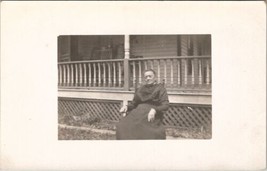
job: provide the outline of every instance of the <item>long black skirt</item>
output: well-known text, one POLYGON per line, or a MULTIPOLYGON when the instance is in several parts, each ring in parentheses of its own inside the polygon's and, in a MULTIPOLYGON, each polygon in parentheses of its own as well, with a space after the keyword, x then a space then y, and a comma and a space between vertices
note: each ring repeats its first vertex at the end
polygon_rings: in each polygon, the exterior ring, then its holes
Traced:
POLYGON ((153 106, 154 105, 146 104, 139 104, 136 108, 129 112, 127 116, 121 119, 119 123, 116 126, 116 138, 119 140, 128 140, 149 139, 166 139, 165 129, 164 128, 162 124, 162 114, 156 114, 155 119, 153 122, 148 122, 148 113, 153 106))

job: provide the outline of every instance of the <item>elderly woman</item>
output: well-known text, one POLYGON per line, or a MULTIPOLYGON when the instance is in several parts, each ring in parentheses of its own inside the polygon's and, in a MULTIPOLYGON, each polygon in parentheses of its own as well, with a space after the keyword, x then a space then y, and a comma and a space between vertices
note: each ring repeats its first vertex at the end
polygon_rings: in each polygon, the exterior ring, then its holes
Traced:
POLYGON ((169 102, 168 97, 166 90, 163 85, 156 82, 156 75, 154 70, 151 69, 144 72, 145 82, 146 84, 136 90, 133 100, 131 104, 127 106, 123 106, 120 110, 121 113, 124 113, 123 117, 117 125, 116 133, 116 137, 118 140, 141 139, 166 139, 165 129, 162 124, 163 116, 163 112, 167 110, 169 106, 169 102))

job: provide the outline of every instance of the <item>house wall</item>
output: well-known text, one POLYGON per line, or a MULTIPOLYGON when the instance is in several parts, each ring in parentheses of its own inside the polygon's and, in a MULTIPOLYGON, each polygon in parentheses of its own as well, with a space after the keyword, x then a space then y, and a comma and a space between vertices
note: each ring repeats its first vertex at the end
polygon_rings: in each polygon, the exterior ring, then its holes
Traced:
POLYGON ((67 61, 72 61, 93 60, 100 60, 100 59, 93 55, 93 51, 96 50, 105 49, 110 50, 113 59, 120 59, 124 58, 124 36, 122 35, 98 35, 86 36, 82 35, 84 36, 59 36, 58 41, 58 61, 62 62, 67 61))
POLYGON ((76 39, 71 36, 59 36, 58 39, 58 61, 61 62, 65 62, 75 60, 75 59, 77 56, 76 51, 77 43, 76 39))
POLYGON ((135 56, 148 57, 167 56, 177 56, 177 36, 175 35, 133 35, 135 36, 130 36, 130 54, 133 58, 135 56))
POLYGON ((58 61, 70 61, 70 36, 59 36, 58 39, 58 61))
POLYGON ((169 56, 182 56, 205 55, 211 55, 211 35, 132 35, 134 36, 130 36, 130 53, 132 57, 157 57, 162 56, 160 57, 169 56))
POLYGON ((93 48, 99 46, 99 44, 98 37, 96 36, 79 36, 78 39, 78 51, 79 57, 80 55, 83 60, 90 60, 91 52, 93 48))
MULTIPOLYGON (((131 35, 130 38, 130 52, 131 58, 138 57, 142 57, 144 58, 149 57, 168 56, 207 55, 211 55, 211 35, 191 35, 193 36, 185 35, 131 35), (197 43, 193 45, 192 42, 193 38, 197 38, 197 43), (191 40, 191 44, 186 40, 189 36, 191 40)), ((92 51, 95 49, 107 48, 111 48, 113 52, 112 59, 120 59, 124 58, 124 35, 95 35, 87 36, 84 35, 80 36, 59 36, 58 41, 58 49, 59 61, 65 61, 90 60, 94 59, 92 56, 92 51)))
MULTIPOLYGON (((79 36, 78 39, 78 45, 79 43, 78 49, 78 53, 80 57, 81 55, 82 60, 91 60, 95 58, 93 58, 92 51, 95 49, 99 49, 103 48, 108 49, 108 48, 112 49, 113 53, 113 57, 114 59, 119 58, 117 59, 123 58, 124 55, 123 50, 124 40, 124 36, 117 35, 119 36, 79 36)), ((94 59, 96 60, 98 60, 99 59, 94 59)))

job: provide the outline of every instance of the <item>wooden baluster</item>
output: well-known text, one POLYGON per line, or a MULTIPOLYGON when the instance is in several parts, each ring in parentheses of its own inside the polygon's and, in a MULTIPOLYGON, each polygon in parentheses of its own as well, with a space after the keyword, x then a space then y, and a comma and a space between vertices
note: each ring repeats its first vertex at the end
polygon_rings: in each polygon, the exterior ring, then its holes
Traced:
POLYGON ((133 84, 135 88, 137 88, 136 85, 136 72, 135 65, 135 61, 132 61, 133 67, 133 84))
POLYGON ((58 73, 57 78, 57 85, 60 86, 60 66, 61 65, 57 64, 57 75, 58 73))
POLYGON ((207 67, 206 72, 207 70, 206 77, 206 82, 208 83, 205 83, 209 85, 210 83, 210 66, 209 68, 210 65, 208 59, 207 62, 207 67))
POLYGON ((174 81, 173 80, 174 76, 172 75, 174 75, 173 66, 174 60, 170 60, 171 64, 171 69, 170 67, 171 73, 171 86, 173 86, 174 81))
POLYGON ((194 81, 195 77, 194 79, 195 69, 194 67, 196 66, 194 64, 195 60, 193 59, 191 60, 192 72, 191 82, 193 86, 195 83, 195 79, 194 81))
POLYGON ((67 69, 67 86, 70 86, 70 78, 71 77, 70 73, 71 75, 70 70, 70 65, 68 65, 70 64, 66 65, 67 69))
POLYGON ((87 86, 87 70, 85 62, 83 65, 84 67, 84 86, 87 86))
POLYGON ((65 64, 64 67, 64 86, 67 86, 68 85, 67 80, 68 75, 67 70, 67 64, 65 64))
POLYGON ((119 72, 118 73, 118 77, 119 87, 123 86, 122 85, 121 74, 122 71, 121 70, 121 62, 118 62, 118 68, 119 72))
POLYGON ((185 75, 184 79, 184 83, 186 86, 187 82, 187 77, 188 73, 187 75, 188 71, 188 59, 184 59, 184 65, 185 63, 184 67, 185 65, 184 69, 185 73, 184 71, 184 77, 185 75))
POLYGON ((67 80, 68 75, 67 74, 67 68, 66 64, 62 65, 64 66, 64 73, 63 71, 64 75, 63 76, 64 80, 63 78, 64 86, 67 86, 68 85, 67 80))
POLYGON ((108 84, 110 88, 112 86, 111 75, 111 65, 112 64, 108 63, 108 84))
POLYGON ((74 69, 73 64, 69 65, 71 66, 71 86, 74 86, 74 69))
POLYGON ((75 75, 76 79, 75 80, 75 85, 78 86, 78 64, 75 64, 75 72, 76 70, 75 75))
POLYGON ((113 64, 113 86, 116 87, 116 66, 114 61, 113 64))
POLYGON ((179 86, 181 83, 181 62, 178 58, 177 63, 177 70, 178 82, 177 80, 179 86))
POLYGON ((59 86, 63 85, 62 84, 62 65, 58 65, 59 69, 59 86))
POLYGON ((89 73, 88 71, 89 78, 88 76, 89 82, 89 87, 90 87, 92 83, 91 70, 91 63, 88 63, 88 67, 89 73))
POLYGON ((65 65, 63 63, 62 68, 62 86, 65 86, 65 65))
POLYGON ((96 84, 96 63, 93 63, 93 85, 95 88, 96 84))
POLYGON ((142 76, 141 65, 141 61, 139 61, 138 64, 139 74, 138 72, 139 76, 138 75, 139 78, 139 84, 141 84, 142 80, 142 76))
POLYGON ((104 62, 103 63, 103 85, 105 88, 106 84, 106 66, 104 62))
POLYGON ((99 62, 98 65, 98 87, 101 87, 101 67, 99 62))
POLYGON ((65 86, 65 65, 62 65, 62 86, 65 86))
POLYGON ((147 61, 144 61, 145 70, 149 69, 148 68, 147 63, 147 61))
POLYGON ((202 82, 202 60, 201 59, 197 62, 199 62, 199 74, 198 72, 199 76, 199 83, 201 86, 202 82))
POLYGON ((167 85, 167 62, 168 61, 164 60, 164 83, 166 87, 167 85))
POLYGON ((79 64, 79 69, 80 73, 79 78, 80 76, 79 82, 80 80, 79 85, 82 86, 83 81, 83 77, 82 64, 79 64))
POLYGON ((160 58, 158 61, 157 70, 158 68, 157 73, 158 79, 158 83, 162 82, 161 81, 160 78, 161 80, 160 75, 160 58))

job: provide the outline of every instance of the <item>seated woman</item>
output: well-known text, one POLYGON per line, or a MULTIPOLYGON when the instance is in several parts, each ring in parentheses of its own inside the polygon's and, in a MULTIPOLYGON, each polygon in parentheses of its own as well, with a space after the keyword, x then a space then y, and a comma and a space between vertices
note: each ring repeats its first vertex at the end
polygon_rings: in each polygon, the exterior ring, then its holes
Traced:
POLYGON ((165 130, 162 123, 163 117, 163 112, 167 110, 169 106, 169 102, 167 92, 163 85, 156 82, 156 75, 154 70, 150 69, 144 72, 145 82, 146 84, 137 89, 134 96, 133 101, 129 106, 123 106, 120 110, 121 113, 124 113, 123 117, 124 116, 116 126, 117 127, 116 132, 116 138, 119 140, 142 139, 166 139, 165 130))

